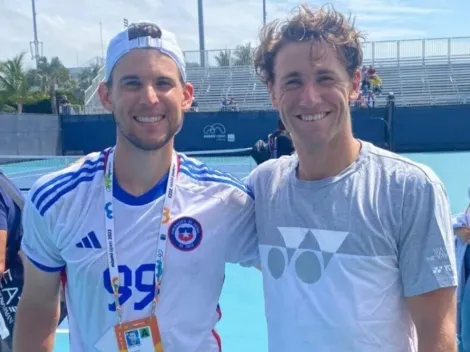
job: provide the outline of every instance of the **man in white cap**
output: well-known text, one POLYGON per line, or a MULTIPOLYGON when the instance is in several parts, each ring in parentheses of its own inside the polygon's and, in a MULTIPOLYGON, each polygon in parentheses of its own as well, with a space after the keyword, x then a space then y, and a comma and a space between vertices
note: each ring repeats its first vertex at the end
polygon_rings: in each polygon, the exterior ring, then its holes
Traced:
POLYGON ((120 351, 211 352, 220 351, 220 339, 214 329, 220 315, 218 303, 224 279, 225 262, 252 264, 257 258, 253 198, 245 187, 232 176, 209 168, 198 162, 174 151, 174 137, 182 127, 184 111, 190 108, 193 97, 193 86, 186 81, 184 57, 173 35, 151 23, 138 23, 130 26, 112 39, 108 48, 105 81, 98 89, 103 106, 113 113, 117 128, 117 146, 87 156, 82 162, 43 177, 34 184, 25 205, 22 249, 28 258, 25 268, 25 285, 18 311, 14 347, 16 352, 52 351, 57 319, 57 303, 59 292, 59 271, 65 269, 68 278, 65 286, 70 332, 70 351, 120 351), (135 336, 139 346, 127 346, 130 335, 135 336))

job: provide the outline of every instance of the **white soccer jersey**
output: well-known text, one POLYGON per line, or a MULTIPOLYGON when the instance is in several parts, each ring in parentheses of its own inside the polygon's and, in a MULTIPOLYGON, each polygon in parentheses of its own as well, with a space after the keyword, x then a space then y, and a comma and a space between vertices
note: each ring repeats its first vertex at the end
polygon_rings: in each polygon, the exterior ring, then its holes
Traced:
MULTIPOLYGON (((173 220, 168 229, 168 237, 163 279, 156 312, 165 352, 220 352, 220 340, 214 328, 220 317, 218 303, 224 280, 225 263, 255 262, 258 256, 255 232, 254 203, 251 194, 237 179, 228 174, 211 169, 194 159, 178 154, 178 177, 172 213, 173 220)), ((25 253, 39 269, 51 272, 65 268, 67 277, 66 294, 72 352, 118 351, 113 328, 117 320, 109 278, 105 234, 104 193, 104 162, 106 151, 88 155, 85 162, 40 178, 31 189, 24 211, 24 235, 22 246, 25 253)), ((157 249, 157 239, 166 187, 167 177, 145 194, 138 197, 128 194, 114 181, 114 210, 116 253, 120 276, 120 302, 123 308, 123 321, 149 317, 151 303, 154 296, 154 272, 157 249)))

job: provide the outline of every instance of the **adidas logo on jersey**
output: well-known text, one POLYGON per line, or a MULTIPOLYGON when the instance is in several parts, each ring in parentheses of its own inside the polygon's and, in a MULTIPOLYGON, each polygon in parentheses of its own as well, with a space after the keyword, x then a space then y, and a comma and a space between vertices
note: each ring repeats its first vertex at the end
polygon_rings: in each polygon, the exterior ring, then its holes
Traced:
POLYGON ((76 247, 79 248, 98 249, 102 248, 100 243, 97 238, 95 233, 91 230, 86 236, 81 239, 81 241, 76 244, 76 247))

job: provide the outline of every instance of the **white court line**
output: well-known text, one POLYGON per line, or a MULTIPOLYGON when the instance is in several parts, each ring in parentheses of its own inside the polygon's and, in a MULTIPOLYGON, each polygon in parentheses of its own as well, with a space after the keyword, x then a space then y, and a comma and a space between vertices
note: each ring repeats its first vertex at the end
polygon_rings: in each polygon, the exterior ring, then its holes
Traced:
POLYGON ((69 329, 58 329, 55 331, 59 334, 69 334, 69 329))
MULTIPOLYGON (((29 172, 35 172, 43 170, 48 170, 60 168, 60 166, 48 166, 46 167, 42 167, 36 168, 38 167, 33 167, 28 170, 24 171, 9 172, 8 175, 10 177, 15 175, 19 175, 26 174, 29 172)), ((25 167, 26 170, 29 167, 25 167)))

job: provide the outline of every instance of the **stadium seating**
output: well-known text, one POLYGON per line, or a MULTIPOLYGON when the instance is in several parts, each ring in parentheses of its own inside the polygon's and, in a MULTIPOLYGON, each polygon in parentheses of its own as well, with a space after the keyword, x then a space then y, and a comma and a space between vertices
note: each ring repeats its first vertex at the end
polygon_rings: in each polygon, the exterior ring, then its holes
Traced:
MULTIPOLYGON (((383 83, 382 95, 376 98, 376 107, 384 106, 389 92, 393 92, 397 106, 456 104, 470 104, 470 54, 445 57, 416 58, 364 60, 365 65, 373 64, 383 83)), ((188 65, 187 73, 189 81, 195 86, 195 98, 198 103, 198 111, 218 111, 221 107, 221 103, 224 98, 234 98, 239 110, 264 110, 272 108, 267 90, 256 75, 251 65, 219 66, 209 65, 205 67, 200 67, 196 65, 188 65)), ((104 74, 103 69, 85 94, 85 114, 104 113, 97 95, 97 88, 104 74)))

